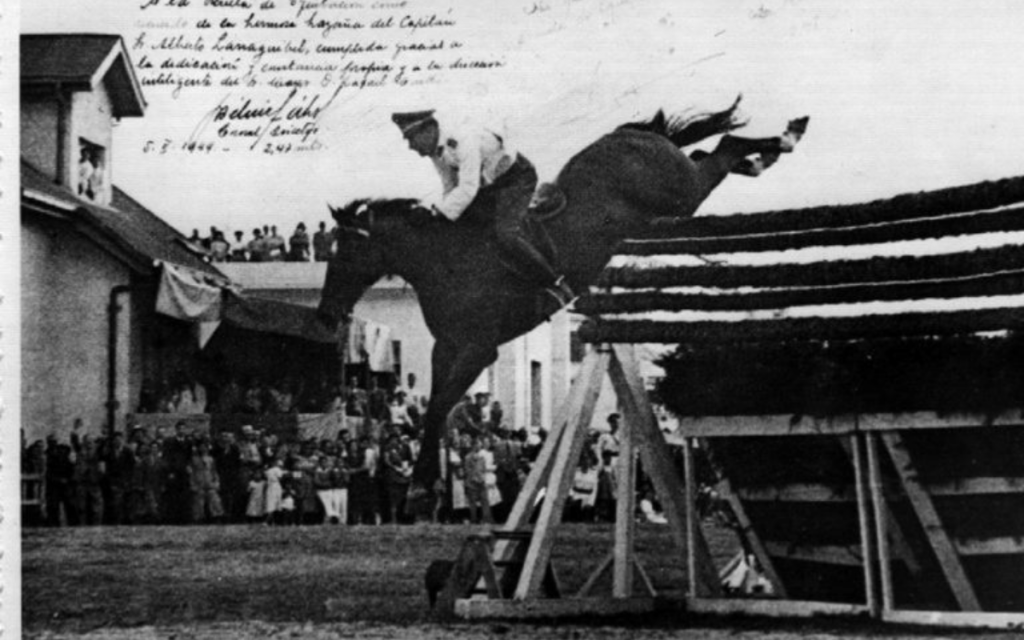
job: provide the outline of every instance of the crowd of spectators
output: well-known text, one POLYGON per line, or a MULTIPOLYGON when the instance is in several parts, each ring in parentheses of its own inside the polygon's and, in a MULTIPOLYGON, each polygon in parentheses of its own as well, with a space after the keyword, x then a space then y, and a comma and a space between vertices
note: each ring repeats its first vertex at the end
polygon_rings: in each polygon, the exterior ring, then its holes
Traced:
MULTIPOLYGON (((330 398, 323 409, 366 418, 352 423, 367 426, 357 432, 343 427, 334 438, 286 437, 248 425, 215 433, 192 429, 185 420, 156 432, 131 424, 125 433, 89 434, 77 419, 67 442, 60 442, 54 434, 22 449, 22 472, 41 480, 39 506, 23 515, 26 525, 258 523, 277 525, 405 523, 411 521, 404 504, 419 453, 425 400, 407 390, 383 389, 373 381, 366 390, 358 386, 354 384, 330 398)), ((441 497, 431 519, 446 522, 503 523, 542 444, 544 431, 508 428, 501 405, 483 393, 465 397, 449 414, 442 452, 442 480, 433 488, 441 497)), ((592 431, 577 468, 567 506, 566 519, 581 521, 614 521, 618 452, 618 414, 610 415, 607 430, 592 431)), ((253 411, 294 411, 297 401, 255 384, 253 393, 218 394, 217 404, 235 397, 239 407, 253 411)), ((182 380, 167 387, 178 400, 199 407, 200 385, 182 380)), ((648 520, 657 521, 649 488, 642 484, 640 506, 648 520)))
POLYGON ((208 236, 202 237, 198 229, 194 229, 188 240, 195 250, 202 252, 213 262, 265 262, 282 261, 303 262, 314 261, 321 262, 329 259, 335 250, 336 227, 328 232, 325 222, 320 222, 318 230, 310 235, 305 224, 301 221, 287 240, 279 234, 276 225, 265 225, 261 228, 254 228, 249 239, 245 239, 245 232, 237 229, 233 235, 233 244, 223 230, 211 226, 208 236))

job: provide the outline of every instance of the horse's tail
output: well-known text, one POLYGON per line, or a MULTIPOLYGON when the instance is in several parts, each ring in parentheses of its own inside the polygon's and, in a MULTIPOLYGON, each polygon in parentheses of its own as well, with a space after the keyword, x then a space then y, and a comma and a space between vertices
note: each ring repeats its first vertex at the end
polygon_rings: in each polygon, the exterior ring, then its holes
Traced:
POLYGON ((650 121, 629 123, 618 127, 622 129, 633 129, 653 132, 668 138, 678 147, 685 147, 715 135, 726 133, 746 125, 748 121, 737 112, 742 97, 742 93, 736 99, 730 108, 721 112, 703 113, 688 116, 678 115, 666 116, 663 110, 659 110, 650 121))

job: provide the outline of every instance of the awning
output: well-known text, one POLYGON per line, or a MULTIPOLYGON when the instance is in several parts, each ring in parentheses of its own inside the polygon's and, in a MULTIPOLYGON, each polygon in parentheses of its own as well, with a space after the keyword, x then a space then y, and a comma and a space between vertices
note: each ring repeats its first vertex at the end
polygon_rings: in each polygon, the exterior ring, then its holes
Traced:
POLYGON ((227 291, 223 305, 222 320, 244 329, 294 337, 327 344, 335 344, 339 341, 336 332, 328 330, 317 318, 315 309, 279 301, 235 294, 227 291))
MULTIPOLYGON (((204 347, 221 323, 252 331, 292 337, 318 343, 334 345, 338 343, 338 334, 321 323, 314 308, 282 301, 246 295, 227 282, 218 281, 201 272, 178 265, 162 263, 162 272, 156 307, 157 312, 182 320, 195 323, 200 347, 204 347)), ((349 325, 347 362, 365 362, 373 372, 393 371, 394 362, 390 336, 390 326, 354 318, 349 325)))

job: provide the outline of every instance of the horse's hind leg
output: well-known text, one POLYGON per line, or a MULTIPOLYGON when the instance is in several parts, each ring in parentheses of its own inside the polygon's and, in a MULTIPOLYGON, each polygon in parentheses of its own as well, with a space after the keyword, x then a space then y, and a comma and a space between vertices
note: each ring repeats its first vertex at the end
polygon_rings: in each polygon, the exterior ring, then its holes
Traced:
POLYGON ((690 157, 696 164, 703 183, 708 194, 730 173, 737 173, 750 176, 758 175, 777 161, 781 154, 791 152, 806 130, 808 118, 804 117, 790 122, 785 132, 781 136, 766 138, 747 138, 730 135, 724 135, 713 152, 694 152, 690 157))

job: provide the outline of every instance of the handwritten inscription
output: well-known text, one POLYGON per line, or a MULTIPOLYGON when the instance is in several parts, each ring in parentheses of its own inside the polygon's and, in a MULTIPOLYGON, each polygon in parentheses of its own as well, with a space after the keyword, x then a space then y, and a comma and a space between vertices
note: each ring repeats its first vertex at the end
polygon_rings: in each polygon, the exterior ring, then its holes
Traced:
POLYGON ((209 106, 186 139, 155 138, 144 143, 144 153, 207 153, 240 150, 274 154, 316 151, 327 147, 323 137, 323 117, 335 106, 360 92, 444 83, 469 74, 491 72, 508 64, 503 56, 466 43, 459 17, 452 8, 439 9, 435 1, 427 7, 414 0, 138 0, 138 15, 129 44, 141 83, 147 93, 160 93, 176 100, 188 95, 190 105, 208 98, 209 106))

